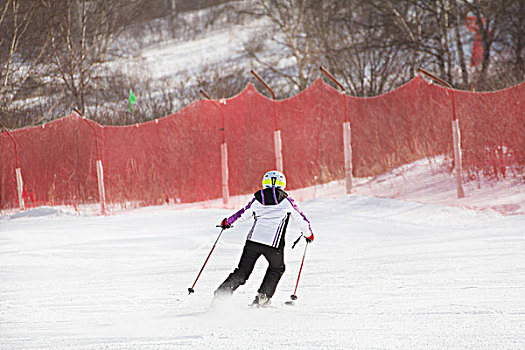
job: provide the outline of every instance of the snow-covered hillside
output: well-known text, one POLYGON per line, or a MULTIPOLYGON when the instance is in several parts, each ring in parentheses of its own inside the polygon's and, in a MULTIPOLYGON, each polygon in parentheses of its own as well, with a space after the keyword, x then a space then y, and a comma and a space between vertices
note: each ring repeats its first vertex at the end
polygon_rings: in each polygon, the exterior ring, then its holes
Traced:
POLYGON ((303 240, 293 251, 290 244, 300 233, 295 229, 289 230, 285 255, 287 267, 270 309, 261 310, 248 308, 268 264, 261 259, 247 284, 241 287, 230 301, 215 307, 210 307, 214 290, 237 264, 250 222, 240 224, 223 234, 191 296, 187 293, 219 233, 215 225, 250 197, 234 197, 230 209, 219 209, 220 201, 188 205, 153 207, 116 212, 110 216, 79 216, 72 210, 43 207, 0 217, 0 349, 248 349, 409 349, 422 348, 445 349, 523 349, 525 345, 525 224, 523 184, 497 184, 479 189, 466 187, 466 199, 456 200, 452 175, 420 161, 374 179, 356 179, 356 194, 344 195, 341 182, 291 192, 312 223, 317 239, 309 246, 297 294, 299 298, 294 308, 283 305, 293 292, 305 244, 303 240), (518 209, 501 216, 496 203, 518 209), (395 196, 399 199, 374 197, 370 194, 395 196), (450 205, 471 207, 478 210, 458 208, 450 205))
POLYGON ((255 68, 250 65, 250 61, 243 51, 245 44, 259 31, 263 28, 267 28, 269 24, 266 19, 259 19, 245 25, 232 25, 226 28, 214 30, 205 36, 186 41, 172 40, 153 45, 142 50, 139 54, 142 66, 148 69, 151 79, 171 78, 175 81, 183 77, 193 77, 209 66, 214 67, 222 74, 226 74, 234 63, 236 69, 244 68, 248 75, 250 69, 255 68))
POLYGON ((169 207, 146 208, 103 217, 81 217, 62 211, 40 208, 15 217, 0 219, 0 349, 292 349, 409 349, 422 348, 445 349, 522 349, 525 345, 525 215, 503 216, 493 213, 353 195, 332 199, 315 199, 300 204, 312 222, 317 239, 308 248, 295 308, 283 305, 293 291, 304 247, 303 241, 292 251, 290 242, 300 233, 291 229, 285 254, 287 267, 270 309, 252 309, 247 306, 254 296, 267 264, 261 259, 249 281, 237 291, 229 303, 210 309, 213 291, 236 265, 250 223, 239 225, 223 234, 192 295, 187 293, 219 232, 214 225, 233 211, 223 209, 195 209, 175 210, 169 207))
POLYGON ((511 177, 507 179, 501 179, 497 181, 482 178, 478 181, 463 182, 465 198, 457 198, 457 188, 455 176, 447 167, 443 157, 436 157, 432 159, 425 159, 411 163, 395 169, 391 172, 369 179, 358 179, 356 194, 398 199, 413 202, 459 207, 468 209, 494 211, 506 215, 525 215, 525 182, 520 178, 511 177))
MULTIPOLYGON (((271 35, 273 31, 271 22, 266 18, 257 18, 246 14, 248 2, 233 2, 228 4, 179 14, 181 23, 186 23, 185 27, 180 29, 189 32, 184 34, 176 35, 173 39, 169 34, 167 19, 159 19, 149 23, 150 30, 144 30, 140 39, 140 45, 129 46, 129 42, 137 40, 133 32, 126 33, 117 43, 130 49, 128 56, 109 62, 110 67, 124 71, 128 75, 150 80, 154 88, 166 88, 167 83, 174 87, 182 83, 200 88, 196 79, 204 74, 208 80, 216 75, 224 77, 233 71, 244 70, 249 77, 249 69, 256 69, 259 65, 248 56, 245 51, 245 46, 257 36, 259 40, 271 35), (240 13, 235 20, 226 12, 234 10, 240 13), (159 38, 158 32, 163 33, 159 38)), ((283 54, 276 49, 260 56, 263 58, 283 54)))

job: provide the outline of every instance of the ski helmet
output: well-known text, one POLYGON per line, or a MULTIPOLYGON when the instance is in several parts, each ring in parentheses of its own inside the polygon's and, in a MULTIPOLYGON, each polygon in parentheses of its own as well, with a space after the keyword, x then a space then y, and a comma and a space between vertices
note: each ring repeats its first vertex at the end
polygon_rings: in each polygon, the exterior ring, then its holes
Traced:
POLYGON ((275 171, 270 171, 266 172, 264 176, 263 175, 262 184, 263 188, 273 188, 271 187, 279 188, 284 190, 286 186, 286 178, 284 174, 279 171, 273 170, 275 171))

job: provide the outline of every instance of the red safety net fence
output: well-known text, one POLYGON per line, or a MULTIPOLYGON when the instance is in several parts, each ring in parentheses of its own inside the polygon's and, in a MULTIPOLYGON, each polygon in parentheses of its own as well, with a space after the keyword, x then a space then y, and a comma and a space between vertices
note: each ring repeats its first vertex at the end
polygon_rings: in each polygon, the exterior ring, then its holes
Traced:
POLYGON ((419 159, 441 155, 452 158, 452 105, 450 93, 454 94, 455 108, 461 131, 465 181, 473 174, 497 177, 521 174, 525 163, 525 83, 505 90, 488 93, 467 92, 447 89, 429 83, 419 76, 398 89, 377 97, 360 98, 343 95, 319 79, 304 91, 289 99, 274 101, 263 96, 250 84, 240 95, 224 100, 199 100, 175 114, 141 124, 125 126, 103 126, 74 114, 40 126, 0 134, 1 209, 18 208, 21 197, 27 205, 65 205, 76 206, 99 202, 101 198, 97 162, 103 166, 103 180, 106 204, 110 206, 142 206, 162 204, 168 201, 186 203, 222 198, 221 144, 226 143, 229 196, 250 193, 258 189, 262 173, 275 168, 274 131, 280 130, 282 141, 282 162, 288 181, 287 189, 298 189, 344 178, 343 122, 351 122, 351 137, 353 175, 358 177, 373 176, 419 159), (17 175, 21 177, 23 186, 17 185, 17 175))

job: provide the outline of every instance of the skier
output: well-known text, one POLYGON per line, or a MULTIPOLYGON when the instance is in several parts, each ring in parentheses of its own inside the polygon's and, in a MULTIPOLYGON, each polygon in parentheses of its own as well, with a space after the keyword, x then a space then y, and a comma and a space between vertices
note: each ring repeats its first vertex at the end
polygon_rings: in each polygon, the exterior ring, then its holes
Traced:
POLYGON ((223 229, 229 229, 237 220, 242 221, 253 218, 253 224, 249 232, 238 266, 215 291, 215 297, 229 296, 241 285, 245 284, 251 273, 258 258, 263 255, 269 263, 266 273, 252 305, 259 307, 268 307, 271 299, 275 292, 278 283, 285 270, 284 257, 285 234, 290 218, 299 225, 307 244, 313 241, 314 235, 309 221, 299 209, 290 196, 285 192, 286 180, 284 174, 278 171, 269 171, 263 176, 262 183, 263 188, 255 193, 253 199, 243 208, 231 216, 223 219, 220 225, 223 229))

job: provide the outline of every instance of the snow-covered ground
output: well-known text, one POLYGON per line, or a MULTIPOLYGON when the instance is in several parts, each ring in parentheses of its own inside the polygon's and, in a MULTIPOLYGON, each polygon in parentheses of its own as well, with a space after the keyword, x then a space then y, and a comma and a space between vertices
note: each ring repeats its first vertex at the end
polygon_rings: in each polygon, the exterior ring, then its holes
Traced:
MULTIPOLYGON (((502 215, 495 211, 479 211, 441 205, 362 195, 334 196, 303 201, 299 204, 312 221, 316 239, 308 248, 294 308, 284 305, 293 291, 305 245, 303 241, 292 251, 291 242, 300 234, 295 230, 289 230, 286 254, 287 267, 270 309, 252 309, 247 306, 255 295, 267 264, 261 258, 249 281, 224 305, 210 307, 214 290, 237 264, 250 222, 241 224, 224 233, 191 295, 187 293, 220 231, 214 226, 225 216, 233 214, 231 209, 162 206, 119 212, 110 216, 79 216, 70 211, 43 207, 0 218, 0 349, 372 349, 525 349, 525 215, 502 215)), ((378 190, 370 180, 361 180, 355 191, 378 190)), ((294 191, 299 197, 307 192, 294 191)), ((385 176, 391 183, 397 180, 385 176)))
POLYGON ((496 211, 504 215, 525 215, 525 182, 523 178, 510 177, 496 181, 483 178, 478 181, 463 182, 464 198, 458 198, 455 174, 450 172, 446 165, 447 161, 440 156, 430 159, 423 159, 403 166, 383 175, 368 179, 357 179, 356 194, 399 199, 407 201, 429 204, 434 204, 458 207, 476 210, 496 211))
POLYGON ((140 52, 141 65, 148 68, 150 72, 150 77, 157 79, 168 77, 173 77, 177 78, 180 74, 189 72, 197 75, 203 67, 212 66, 224 72, 233 62, 237 68, 245 67, 248 73, 250 66, 244 52, 244 46, 255 33, 268 26, 268 20, 260 19, 246 25, 233 25, 223 29, 212 31, 207 36, 188 41, 167 41, 148 47, 140 52))

